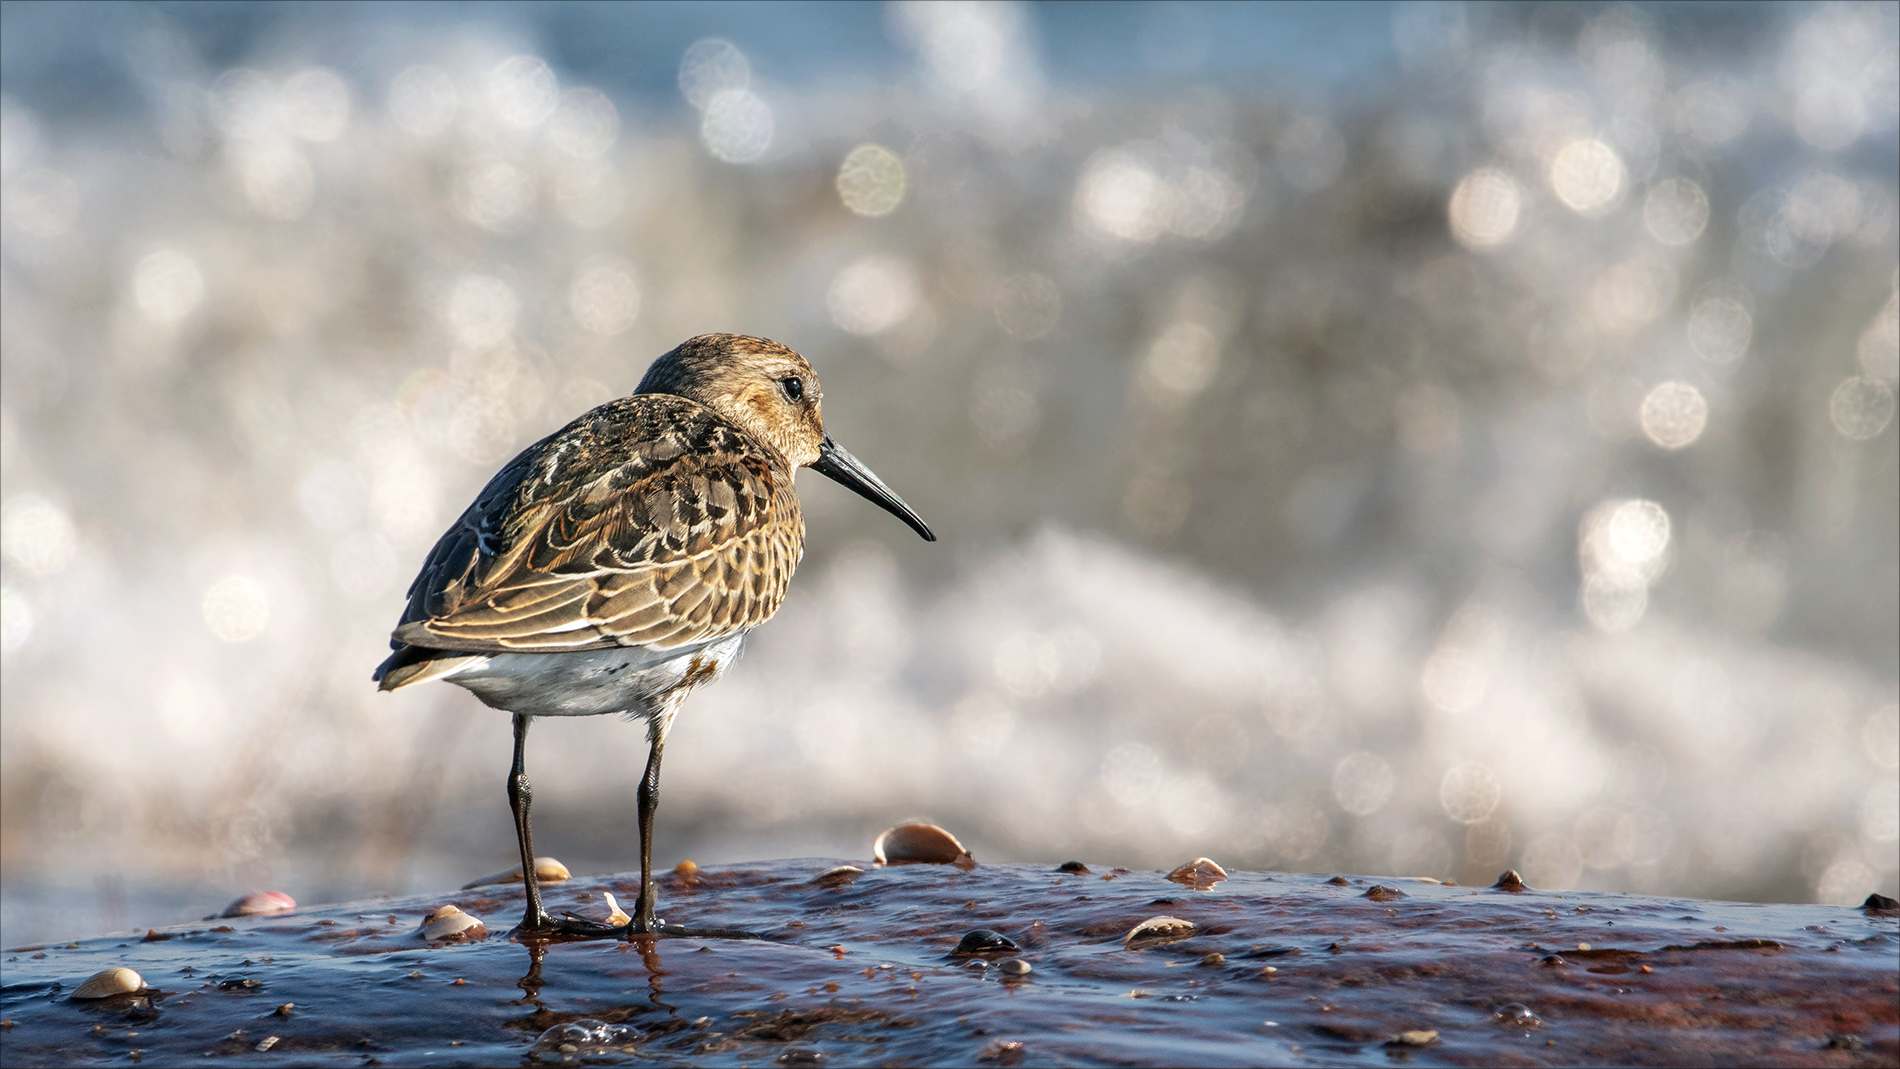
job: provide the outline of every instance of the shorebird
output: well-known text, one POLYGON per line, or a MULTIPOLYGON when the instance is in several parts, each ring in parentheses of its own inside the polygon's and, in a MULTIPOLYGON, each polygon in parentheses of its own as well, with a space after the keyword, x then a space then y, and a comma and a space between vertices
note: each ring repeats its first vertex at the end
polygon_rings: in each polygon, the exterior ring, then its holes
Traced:
POLYGON ((803 551, 804 527, 792 473, 808 466, 891 512, 929 542, 936 537, 913 509, 823 430, 819 381, 804 357, 775 341, 729 334, 707 334, 689 340, 653 362, 634 394, 598 406, 520 453, 494 476, 433 548, 413 583, 388 657, 373 673, 382 691, 443 678, 513 716, 513 761, 507 784, 527 893, 524 935, 660 934, 650 856, 663 748, 671 724, 690 691, 721 676, 737 657, 746 634, 777 612, 803 551), (637 796, 642 886, 635 911, 624 929, 548 916, 535 875, 524 748, 534 717, 611 714, 645 721, 650 750, 637 796))

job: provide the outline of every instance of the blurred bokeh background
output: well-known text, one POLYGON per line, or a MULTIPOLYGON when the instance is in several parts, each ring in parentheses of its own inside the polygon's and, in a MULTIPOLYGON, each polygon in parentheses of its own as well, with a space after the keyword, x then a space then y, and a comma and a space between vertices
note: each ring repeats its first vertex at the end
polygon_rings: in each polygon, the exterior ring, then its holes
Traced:
MULTIPOLYGON (((511 453, 634 384, 653 356, 704 330, 765 334, 805 352, 825 379, 827 427, 938 527, 936 546, 822 478, 804 476, 810 548, 789 602, 725 681, 693 698, 669 749, 656 861, 867 854, 875 832, 904 818, 936 819, 985 859, 1171 865, 1204 853, 1229 866, 1488 880, 1512 865, 1534 886, 1839 903, 1895 891, 1900 817, 1900 465, 1896 444, 1896 4, 956 4, 7 4, 0 7, 4 707, 0 707, 0 940, 18 942, 195 918, 243 891, 275 886, 306 902, 455 885, 511 861, 507 720, 451 685, 378 695, 368 679, 426 548, 511 453)), ((530 748, 539 848, 584 871, 631 867, 641 731, 603 718, 539 724, 530 748)))

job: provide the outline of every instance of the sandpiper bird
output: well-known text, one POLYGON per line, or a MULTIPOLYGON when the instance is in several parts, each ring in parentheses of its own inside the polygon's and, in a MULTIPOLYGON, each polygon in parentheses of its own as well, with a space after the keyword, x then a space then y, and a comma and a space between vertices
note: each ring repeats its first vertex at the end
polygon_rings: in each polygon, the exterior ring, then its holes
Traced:
POLYGON ((384 691, 439 677, 466 688, 487 705, 513 713, 514 759, 507 784, 528 895, 522 933, 596 935, 615 929, 545 913, 535 872, 523 747, 533 717, 619 713, 646 721, 650 751, 637 796, 642 890, 625 936, 659 932, 651 870, 652 835, 664 741, 686 695, 730 667, 746 634, 777 611, 803 550, 804 525, 792 473, 807 465, 893 513, 929 542, 936 537, 909 505, 823 431, 818 378, 800 354, 771 340, 713 333, 691 339, 653 362, 634 394, 599 406, 520 453, 493 477, 431 551, 413 584, 388 657, 373 674, 384 691))

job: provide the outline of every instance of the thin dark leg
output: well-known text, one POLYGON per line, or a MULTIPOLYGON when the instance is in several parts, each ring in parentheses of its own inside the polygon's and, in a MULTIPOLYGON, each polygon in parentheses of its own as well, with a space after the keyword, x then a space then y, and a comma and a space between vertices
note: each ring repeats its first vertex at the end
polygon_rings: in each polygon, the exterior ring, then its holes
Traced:
POLYGON ((736 929, 702 928, 663 924, 655 916, 657 888, 652 875, 651 857, 655 816, 658 801, 660 769, 663 755, 664 729, 654 733, 646 769, 637 794, 637 813, 641 837, 640 859, 641 867, 641 889, 636 909, 624 932, 629 940, 642 935, 670 937, 743 939, 764 939, 760 934, 736 929))
POLYGON ((524 769, 525 740, 532 717, 518 713, 514 717, 514 757, 508 784, 508 793, 516 825, 526 893, 526 905, 519 933, 540 937, 593 938, 618 935, 622 929, 568 914, 557 921, 545 912, 534 861, 530 817, 532 790, 524 769))
POLYGON ((641 839, 640 850, 641 888, 635 913, 628 930, 630 935, 655 933, 659 927, 654 917, 657 891, 652 878, 651 862, 654 822, 658 799, 660 769, 663 755, 664 731, 655 731, 653 735, 648 762, 637 795, 637 813, 641 839))
POLYGON ((522 929, 526 931, 538 931, 551 927, 551 920, 544 910, 536 873, 531 837, 530 810, 532 790, 524 769, 525 742, 532 717, 517 713, 513 718, 514 738, 513 762, 507 788, 516 827, 527 897, 522 929))

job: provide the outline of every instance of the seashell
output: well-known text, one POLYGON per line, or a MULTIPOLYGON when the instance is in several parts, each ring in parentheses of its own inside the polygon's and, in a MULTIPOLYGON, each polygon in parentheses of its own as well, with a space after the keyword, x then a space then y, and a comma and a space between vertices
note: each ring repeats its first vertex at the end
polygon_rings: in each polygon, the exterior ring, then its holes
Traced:
POLYGON ((425 916, 418 930, 418 936, 431 943, 461 942, 476 942, 485 939, 489 933, 479 918, 464 912, 457 906, 451 904, 441 906, 425 916))
POLYGON ((1228 874, 1220 865, 1205 857, 1200 857, 1177 868, 1168 874, 1167 879, 1195 890, 1205 890, 1228 878, 1228 874))
MULTIPOLYGON (((537 881, 541 883, 559 882, 571 879, 571 874, 567 867, 553 857, 537 857, 534 862, 537 881)), ((464 885, 461 889, 466 890, 484 886, 523 882, 522 867, 518 864, 510 868, 480 877, 464 885)))
POLYGON ((1429 1045, 1437 1041, 1439 1033, 1435 1030, 1408 1030, 1387 1041, 1386 1046, 1391 1047, 1420 1047, 1429 1045))
POLYGON ((295 910, 296 902, 291 896, 280 891, 260 891, 245 895, 232 902, 217 916, 225 918, 281 914, 295 910))
POLYGON ((1169 916, 1158 916, 1142 922, 1130 931, 1123 941, 1127 949, 1137 949, 1174 942, 1192 937, 1196 932, 1194 924, 1186 920, 1169 916))
POLYGON ((932 824, 911 822, 898 825, 880 834, 874 842, 874 856, 879 863, 887 865, 926 864, 956 864, 969 857, 968 852, 956 838, 944 829, 932 824))
POLYGON ((99 971, 81 983, 74 991, 71 998, 78 1000, 98 1000, 141 990, 144 986, 142 978, 136 971, 122 967, 115 967, 99 971))
POLYGON ((609 909, 608 924, 616 926, 623 926, 631 923, 631 917, 624 912, 618 904, 612 892, 603 892, 603 896, 609 909))
POLYGON ((811 883, 823 888, 835 888, 849 885, 862 875, 864 869, 851 865, 839 865, 820 874, 811 883))
POLYGON ((998 970, 1006 977, 1017 978, 1025 976, 1033 971, 1032 965, 1023 959, 1011 957, 1002 960, 997 963, 998 970))

